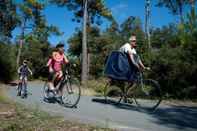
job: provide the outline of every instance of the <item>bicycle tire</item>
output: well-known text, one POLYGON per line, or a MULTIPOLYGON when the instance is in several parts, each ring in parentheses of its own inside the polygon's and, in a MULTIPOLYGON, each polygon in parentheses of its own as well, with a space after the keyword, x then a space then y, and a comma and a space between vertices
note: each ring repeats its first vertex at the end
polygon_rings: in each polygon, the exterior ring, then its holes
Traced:
POLYGON ((28 83, 25 83, 25 82, 24 78, 23 78, 21 83, 20 84, 20 95, 22 99, 23 99, 28 97, 27 88, 27 87, 25 88, 27 89, 24 89, 25 87, 26 86, 28 85, 24 85, 28 83))
POLYGON ((112 85, 110 81, 108 81, 105 86, 104 96, 105 98, 105 102, 107 103, 116 104, 114 105, 120 104, 121 100, 122 100, 123 94, 122 89, 121 91, 120 87, 113 85, 112 85))
POLYGON ((62 98, 63 103, 62 105, 66 107, 73 108, 73 107, 77 107, 77 105, 79 102, 81 95, 81 90, 80 86, 76 85, 73 85, 71 81, 71 79, 67 79, 65 83, 59 85, 62 86, 63 93, 62 98), (74 100, 71 99, 74 98, 74 100))
POLYGON ((21 93, 22 87, 20 82, 17 87, 17 96, 21 96, 21 93))
MULTIPOLYGON (((50 90, 49 91, 48 82, 45 82, 43 87, 43 98, 45 99, 45 98, 47 99, 51 97, 49 93, 50 93, 50 90)), ((53 95, 55 95, 53 94, 53 95)), ((52 92, 53 93, 53 92, 52 92)))
POLYGON ((136 88, 135 84, 131 84, 127 87, 126 92, 126 93, 123 99, 124 103, 129 104, 133 104, 134 94, 136 88))
POLYGON ((141 108, 139 109, 144 109, 148 110, 155 111, 156 108, 158 107, 162 100, 162 95, 161 91, 160 86, 157 81, 151 79, 147 79, 142 81, 144 82, 141 84, 136 84, 137 87, 136 88, 134 91, 134 99, 137 106, 141 108))

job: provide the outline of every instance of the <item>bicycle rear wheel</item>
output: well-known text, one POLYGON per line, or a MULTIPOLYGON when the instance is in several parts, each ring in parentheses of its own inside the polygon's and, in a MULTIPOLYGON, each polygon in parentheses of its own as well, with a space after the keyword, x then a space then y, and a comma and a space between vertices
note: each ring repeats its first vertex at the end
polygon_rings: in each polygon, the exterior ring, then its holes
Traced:
POLYGON ((161 91, 159 84, 156 81, 149 79, 145 80, 143 80, 143 82, 144 83, 135 85, 137 86, 135 90, 134 91, 134 99, 137 105, 142 109, 147 109, 153 111, 157 108, 162 100, 162 96, 161 91))
POLYGON ((23 79, 21 85, 21 98, 27 98, 28 94, 27 93, 27 84, 25 80, 26 79, 23 79))
POLYGON ((81 94, 81 90, 80 86, 76 85, 72 85, 71 80, 69 79, 65 81, 67 82, 62 85, 60 85, 62 89, 62 96, 63 104, 65 107, 69 107, 71 108, 76 107, 79 102, 81 94))
POLYGON ((45 82, 45 83, 43 87, 43 95, 44 99, 48 99, 52 97, 53 95, 54 97, 54 93, 50 91, 48 84, 48 82, 45 82))
POLYGON ((119 104, 121 101, 123 96, 123 92, 122 92, 121 88, 116 85, 111 81, 109 81, 106 83, 104 95, 105 98, 105 102, 108 103, 115 104, 119 104))

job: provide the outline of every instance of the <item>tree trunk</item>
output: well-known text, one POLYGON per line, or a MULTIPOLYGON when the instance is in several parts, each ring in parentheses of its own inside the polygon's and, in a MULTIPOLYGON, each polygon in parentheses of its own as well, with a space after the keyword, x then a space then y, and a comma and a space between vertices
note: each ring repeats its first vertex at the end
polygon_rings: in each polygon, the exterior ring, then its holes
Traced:
POLYGON ((190 0, 190 3, 192 10, 195 10, 195 0, 190 0))
POLYGON ((18 66, 16 68, 18 69, 20 61, 21 52, 23 43, 23 42, 22 38, 19 42, 19 44, 18 51, 16 65, 18 66))
POLYGON ((90 65, 91 55, 88 51, 87 59, 88 57, 87 61, 88 65, 87 67, 88 77, 89 80, 90 75, 89 77, 90 71, 90 65))
POLYGON ((21 28, 22 28, 21 38, 19 42, 18 52, 17 57, 16 63, 17 67, 16 68, 18 69, 20 61, 22 48, 23 46, 24 33, 25 27, 25 21, 24 23, 21 28))
POLYGON ((146 41, 148 45, 148 50, 151 51, 151 47, 150 34, 150 0, 146 0, 145 11, 145 30, 146 36, 145 34, 146 38, 146 41))
POLYGON ((82 48, 82 68, 81 81, 82 85, 86 85, 87 80, 88 76, 88 70, 87 65, 88 67, 87 62, 87 33, 86 29, 87 23, 87 14, 88 16, 87 12, 87 8, 88 0, 83 0, 84 5, 83 20, 83 33, 82 48))
POLYGON ((183 4, 184 4, 182 0, 180 0, 178 3, 179 10, 180 20, 181 24, 185 23, 184 22, 183 15, 183 4))

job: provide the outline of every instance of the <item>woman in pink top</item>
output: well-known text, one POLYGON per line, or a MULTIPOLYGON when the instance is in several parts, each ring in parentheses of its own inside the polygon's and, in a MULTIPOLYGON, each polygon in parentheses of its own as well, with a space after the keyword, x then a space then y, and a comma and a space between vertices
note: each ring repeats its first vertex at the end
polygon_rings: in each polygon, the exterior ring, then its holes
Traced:
POLYGON ((62 78, 63 74, 62 70, 62 66, 65 64, 68 64, 69 62, 67 58, 64 54, 64 44, 58 44, 56 47, 57 51, 55 51, 52 53, 52 57, 48 60, 47 65, 48 68, 49 66, 49 73, 48 84, 50 89, 53 90, 54 90, 57 82, 58 81, 62 78), (53 84, 54 83, 56 84, 53 84))

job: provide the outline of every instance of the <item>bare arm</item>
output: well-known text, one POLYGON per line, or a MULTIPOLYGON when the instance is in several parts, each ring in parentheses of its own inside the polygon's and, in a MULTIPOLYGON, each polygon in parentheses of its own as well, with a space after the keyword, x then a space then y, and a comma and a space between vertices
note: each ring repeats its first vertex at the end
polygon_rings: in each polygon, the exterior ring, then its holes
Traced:
POLYGON ((137 68, 138 69, 140 70, 140 65, 137 65, 139 64, 135 62, 137 61, 135 61, 133 53, 129 52, 128 53, 130 58, 132 62, 137 68))
POLYGON ((51 66, 52 60, 52 58, 50 58, 47 63, 46 65, 47 67, 51 66))
POLYGON ((139 63, 140 67, 144 70, 144 69, 149 70, 150 70, 150 67, 145 67, 141 60, 142 59, 139 59, 139 63))
POLYGON ((67 63, 65 64, 69 63, 69 61, 65 54, 64 55, 64 63, 67 63))
POLYGON ((139 64, 142 69, 145 69, 146 68, 142 62, 143 61, 139 60, 139 64))
POLYGON ((19 74, 22 67, 23 66, 20 66, 17 71, 18 73, 19 74))
POLYGON ((33 74, 29 67, 28 66, 28 70, 31 75, 33 74))

